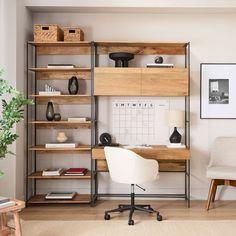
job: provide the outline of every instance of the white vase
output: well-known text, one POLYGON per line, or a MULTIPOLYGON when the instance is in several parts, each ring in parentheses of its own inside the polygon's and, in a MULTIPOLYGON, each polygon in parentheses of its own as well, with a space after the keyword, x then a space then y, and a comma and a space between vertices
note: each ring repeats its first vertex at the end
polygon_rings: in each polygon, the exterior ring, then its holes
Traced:
POLYGON ((66 142, 68 138, 65 134, 64 132, 58 132, 57 137, 57 141, 61 143, 66 142))

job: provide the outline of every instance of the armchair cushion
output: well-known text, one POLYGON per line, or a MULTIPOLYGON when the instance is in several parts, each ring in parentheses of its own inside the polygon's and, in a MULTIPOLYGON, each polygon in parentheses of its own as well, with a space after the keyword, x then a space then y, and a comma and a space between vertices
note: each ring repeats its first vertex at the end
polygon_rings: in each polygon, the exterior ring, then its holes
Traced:
POLYGON ((214 179, 221 179, 236 180, 236 167, 232 166, 211 166, 207 168, 207 178, 214 179))

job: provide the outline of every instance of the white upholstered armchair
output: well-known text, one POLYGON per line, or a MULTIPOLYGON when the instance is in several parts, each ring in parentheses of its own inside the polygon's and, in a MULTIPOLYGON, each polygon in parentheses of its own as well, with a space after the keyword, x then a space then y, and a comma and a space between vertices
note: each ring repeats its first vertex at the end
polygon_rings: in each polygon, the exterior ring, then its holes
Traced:
POLYGON ((143 211, 150 213, 157 213, 157 220, 160 221, 162 220, 162 216, 160 215, 158 211, 153 210, 150 205, 135 205, 135 199, 134 186, 140 184, 150 181, 155 181, 158 177, 159 169, 158 162, 155 160, 145 159, 133 152, 133 151, 122 148, 116 147, 105 147, 104 149, 110 175, 112 180, 119 183, 130 184, 131 186, 131 205, 119 205, 119 207, 105 212, 105 216, 104 217, 106 221, 110 219, 109 213, 116 212, 130 211, 128 224, 133 226, 134 222, 132 219, 133 212, 136 210, 143 211))
POLYGON ((217 188, 217 186, 221 185, 234 186, 236 187, 236 137, 219 137, 215 139, 215 140, 212 147, 210 157, 210 161, 209 165, 207 169, 207 178, 211 178, 211 183, 209 191, 207 203, 206 208, 206 210, 210 210, 209 209, 211 202, 214 202, 217 188))

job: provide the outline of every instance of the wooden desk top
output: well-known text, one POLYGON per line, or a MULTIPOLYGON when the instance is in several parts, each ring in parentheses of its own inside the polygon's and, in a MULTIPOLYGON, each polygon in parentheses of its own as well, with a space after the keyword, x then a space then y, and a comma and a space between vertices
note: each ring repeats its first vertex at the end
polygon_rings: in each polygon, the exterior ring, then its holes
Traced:
MULTIPOLYGON (((186 148, 167 148, 166 146, 162 145, 159 145, 155 146, 151 146, 151 148, 145 148, 147 147, 141 148, 136 148, 128 149, 133 151, 139 155, 144 157, 145 158, 149 159, 162 160, 175 160, 177 161, 190 160, 190 149, 186 148)), ((92 149, 92 158, 95 160, 104 160, 105 158, 105 154, 103 148, 104 147, 97 147, 92 149)))

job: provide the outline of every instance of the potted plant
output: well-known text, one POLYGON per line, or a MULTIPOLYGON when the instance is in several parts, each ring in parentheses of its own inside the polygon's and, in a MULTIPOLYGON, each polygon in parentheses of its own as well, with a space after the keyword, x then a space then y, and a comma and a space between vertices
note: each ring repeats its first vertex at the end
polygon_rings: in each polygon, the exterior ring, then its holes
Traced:
MULTIPOLYGON (((15 142, 18 137, 19 136, 15 133, 14 133, 12 129, 14 125, 22 120, 24 116, 24 112, 23 107, 28 104, 33 104, 33 101, 24 97, 23 93, 22 93, 18 91, 13 87, 10 84, 7 80, 1 79, 2 74, 3 76, 3 71, 4 70, 0 69, 0 95, 2 102, 2 108, 0 116, 0 158, 5 158, 7 153, 8 154, 14 154, 9 150, 8 146, 15 142), (2 96, 7 95, 8 93, 9 99, 5 100, 7 99, 2 98, 2 96)), ((3 175, 3 171, 2 173, 0 169, 0 176, 3 175)))

